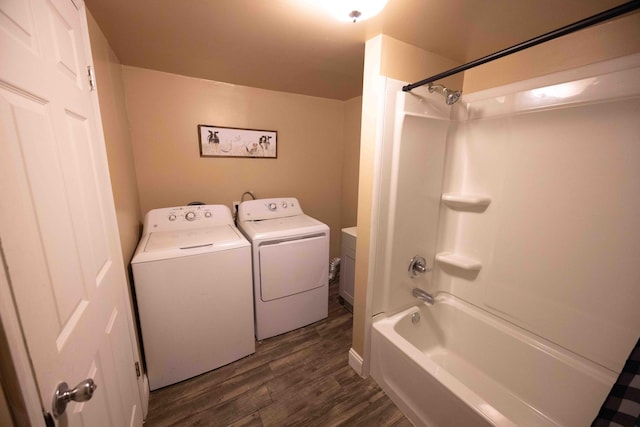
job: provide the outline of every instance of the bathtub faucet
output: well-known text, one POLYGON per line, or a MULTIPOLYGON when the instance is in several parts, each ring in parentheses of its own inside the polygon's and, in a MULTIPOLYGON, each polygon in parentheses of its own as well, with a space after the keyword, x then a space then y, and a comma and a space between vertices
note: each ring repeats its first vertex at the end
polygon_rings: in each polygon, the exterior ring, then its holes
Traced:
POLYGON ((412 293, 413 296, 418 299, 422 301, 423 301, 429 305, 433 305, 434 303, 434 298, 432 295, 425 291, 419 288, 413 288, 412 293))

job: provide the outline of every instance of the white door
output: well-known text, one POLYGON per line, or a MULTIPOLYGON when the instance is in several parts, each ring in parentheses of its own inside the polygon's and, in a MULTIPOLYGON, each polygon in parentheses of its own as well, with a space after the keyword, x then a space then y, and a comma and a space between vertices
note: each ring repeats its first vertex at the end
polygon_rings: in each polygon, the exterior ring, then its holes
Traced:
POLYGON ((83 403, 71 402, 60 419, 61 426, 125 426, 142 424, 142 412, 134 365, 134 346, 131 341, 125 273, 120 252, 103 137, 96 128, 96 100, 90 91, 86 76, 91 59, 84 4, 77 0, 0 0, 0 237, 9 284, 16 306, 43 408, 51 412, 51 400, 56 387, 62 380, 72 387, 90 377, 98 386, 91 400, 83 403))

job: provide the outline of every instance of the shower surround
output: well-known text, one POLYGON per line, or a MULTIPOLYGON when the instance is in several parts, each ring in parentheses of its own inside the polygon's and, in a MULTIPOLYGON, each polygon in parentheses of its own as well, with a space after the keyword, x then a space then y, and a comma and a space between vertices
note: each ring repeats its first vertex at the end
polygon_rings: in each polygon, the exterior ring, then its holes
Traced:
POLYGON ((374 315, 370 338, 370 373, 416 425, 500 425, 589 425, 594 418, 640 334, 640 271, 637 267, 640 254, 640 54, 463 96, 452 108, 422 87, 410 93, 399 92, 403 82, 385 79, 384 135, 380 154, 371 307, 374 315), (406 268, 416 254, 425 258, 430 271, 412 278, 406 268), (435 305, 428 306, 412 297, 412 289, 417 287, 437 296, 435 305))

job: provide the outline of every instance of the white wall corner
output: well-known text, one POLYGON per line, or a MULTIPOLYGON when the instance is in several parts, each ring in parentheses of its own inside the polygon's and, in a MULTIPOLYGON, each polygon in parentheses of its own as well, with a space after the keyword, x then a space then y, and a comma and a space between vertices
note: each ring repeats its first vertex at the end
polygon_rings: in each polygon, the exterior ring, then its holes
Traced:
POLYGON ((367 376, 363 376, 363 359, 352 347, 349 352, 349 366, 360 376, 364 378, 367 376))

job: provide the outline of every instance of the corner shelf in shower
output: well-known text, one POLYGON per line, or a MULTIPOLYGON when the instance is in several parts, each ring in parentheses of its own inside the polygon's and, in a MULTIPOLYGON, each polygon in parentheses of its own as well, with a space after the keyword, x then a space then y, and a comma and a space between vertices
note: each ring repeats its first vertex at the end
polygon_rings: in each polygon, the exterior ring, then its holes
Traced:
POLYGON ((451 266, 456 267, 463 270, 470 271, 479 271, 483 265, 478 261, 463 255, 447 252, 442 252, 435 255, 435 259, 440 263, 451 266))
POLYGON ((469 210, 484 209, 490 204, 491 200, 489 196, 477 194, 455 193, 444 193, 442 196, 442 201, 448 206, 454 209, 469 210))

